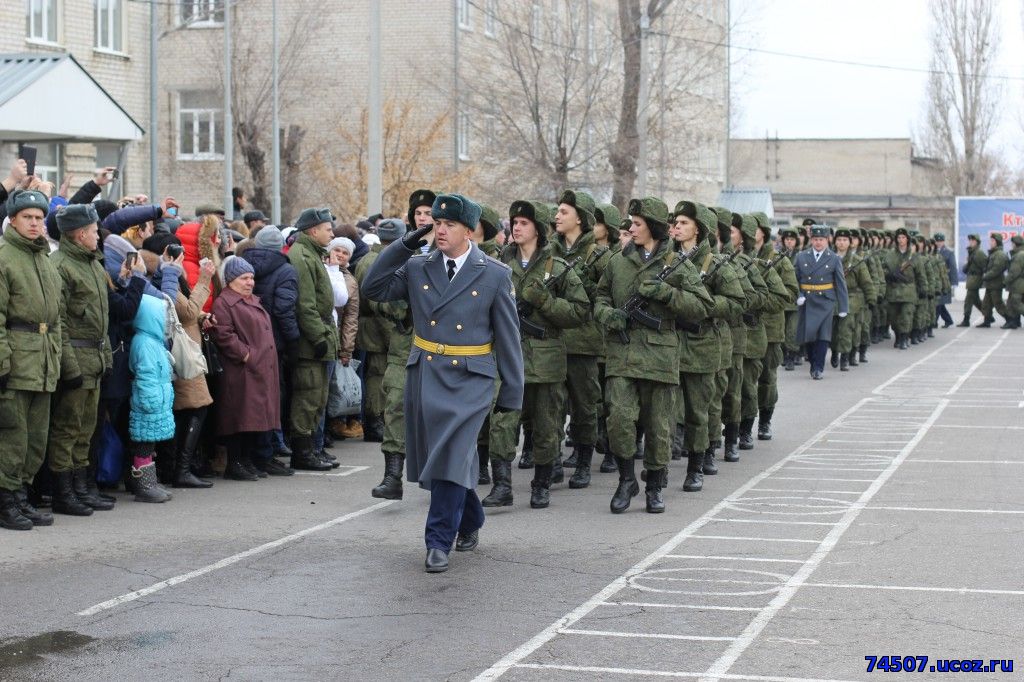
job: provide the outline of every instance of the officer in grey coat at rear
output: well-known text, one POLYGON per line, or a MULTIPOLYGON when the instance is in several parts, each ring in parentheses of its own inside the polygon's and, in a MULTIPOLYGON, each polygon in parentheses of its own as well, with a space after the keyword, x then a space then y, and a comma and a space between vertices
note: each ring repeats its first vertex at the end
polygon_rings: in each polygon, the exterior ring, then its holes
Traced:
POLYGON ((456 551, 470 551, 476 548, 485 514, 475 490, 479 472, 476 440, 493 401, 495 378, 501 382, 494 410, 500 412, 521 409, 524 389, 524 372, 514 292, 508 267, 482 253, 470 239, 470 233, 479 227, 480 205, 459 194, 441 194, 432 205, 433 226, 422 227, 384 249, 363 279, 362 294, 375 301, 407 300, 412 312, 414 331, 413 345, 407 363, 405 395, 407 478, 432 492, 425 532, 427 572, 446 572, 453 541, 456 551), (420 254, 421 239, 433 228, 437 249, 429 254, 420 254))

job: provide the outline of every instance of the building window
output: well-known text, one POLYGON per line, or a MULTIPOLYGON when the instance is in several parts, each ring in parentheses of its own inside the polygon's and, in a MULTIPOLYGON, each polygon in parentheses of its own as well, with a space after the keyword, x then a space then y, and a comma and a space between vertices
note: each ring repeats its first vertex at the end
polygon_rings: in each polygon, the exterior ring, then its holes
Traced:
POLYGON ((460 160, 470 160, 470 133, 471 127, 469 114, 464 112, 460 112, 457 117, 457 144, 458 156, 460 160))
POLYGON ((178 24, 193 27, 200 27, 219 26, 224 22, 224 0, 178 0, 178 24))
POLYGON ((218 94, 214 91, 182 91, 179 97, 178 160, 214 160, 223 158, 223 107, 218 94))
POLYGON ((884 229, 884 220, 859 220, 858 223, 858 227, 864 229, 876 229, 874 230, 884 229))
POLYGON ((58 8, 58 0, 27 0, 27 25, 26 34, 29 40, 56 44, 58 41, 58 26, 57 22, 58 8))
POLYGON ((472 30, 471 15, 471 7, 470 0, 458 0, 457 6, 458 18, 458 25, 461 29, 468 30, 472 30))
POLYGON ((537 48, 541 47, 540 43, 542 38, 543 24, 543 6, 538 2, 534 2, 531 9, 530 26, 530 34, 533 47, 537 48))
POLYGON ((117 52, 123 52, 123 30, 122 26, 123 8, 123 0, 95 0, 95 47, 102 50, 117 52))
POLYGON ((487 37, 495 38, 497 34, 497 17, 498 5, 497 0, 486 0, 484 12, 484 32, 487 37))

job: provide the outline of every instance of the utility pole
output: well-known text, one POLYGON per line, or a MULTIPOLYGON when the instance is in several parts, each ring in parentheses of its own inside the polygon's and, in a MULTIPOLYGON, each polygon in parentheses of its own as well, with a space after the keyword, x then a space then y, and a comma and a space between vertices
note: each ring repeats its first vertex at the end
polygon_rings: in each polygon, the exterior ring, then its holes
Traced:
POLYGON ((647 158, 649 78, 648 36, 650 27, 650 19, 648 13, 648 4, 645 0, 641 0, 640 41, 640 74, 638 112, 638 142, 637 177, 637 195, 641 197, 645 196, 647 192, 647 177, 648 167, 647 158))
POLYGON ((150 67, 149 80, 149 160, 150 164, 149 195, 156 200, 159 195, 158 186, 158 65, 158 15, 157 4, 154 0, 150 5, 150 36, 149 55, 150 67))
POLYGON ((280 145, 279 96, 278 90, 279 84, 278 0, 272 0, 272 46, 273 52, 272 63, 272 162, 271 219, 274 225, 281 225, 281 188, 280 145))
POLYGON ((729 167, 731 136, 731 14, 731 0, 726 0, 725 47, 725 122, 725 130, 723 187, 729 187, 729 167))
POLYGON ((228 223, 233 219, 234 213, 232 190, 233 184, 233 125, 232 102, 232 51, 231 42, 232 38, 231 5, 230 0, 226 0, 224 4, 224 120, 223 142, 224 150, 224 197, 225 219, 228 223))
POLYGON ((382 200, 382 176, 383 172, 382 145, 381 47, 381 13, 380 2, 370 2, 369 82, 368 105, 368 164, 367 215, 373 215, 381 212, 382 200))

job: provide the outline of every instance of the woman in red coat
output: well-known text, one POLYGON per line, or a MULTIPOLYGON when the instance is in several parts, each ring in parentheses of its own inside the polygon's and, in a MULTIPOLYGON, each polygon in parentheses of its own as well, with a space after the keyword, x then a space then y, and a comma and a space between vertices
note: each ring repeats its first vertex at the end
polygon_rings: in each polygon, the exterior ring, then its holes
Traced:
POLYGON ((254 481, 266 475, 291 475, 292 471, 273 459, 270 431, 280 428, 278 361, 270 317, 253 293, 255 281, 252 265, 240 258, 232 256, 223 261, 222 279, 226 287, 213 303, 213 314, 216 324, 211 328, 212 336, 220 351, 224 371, 220 378, 220 406, 217 417, 217 430, 227 449, 228 463, 224 476, 228 479, 254 481))

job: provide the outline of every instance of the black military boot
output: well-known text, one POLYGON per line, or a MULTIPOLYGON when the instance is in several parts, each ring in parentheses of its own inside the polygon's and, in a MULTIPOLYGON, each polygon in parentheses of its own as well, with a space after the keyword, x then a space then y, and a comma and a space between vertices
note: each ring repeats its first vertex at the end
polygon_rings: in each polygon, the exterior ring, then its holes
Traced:
POLYGON ((849 367, 857 367, 859 364, 857 356, 857 348, 855 345, 847 356, 849 367))
POLYGON ((74 489, 73 472, 69 470, 60 472, 53 472, 54 492, 53 496, 52 509, 54 513, 66 514, 76 516, 88 516, 93 513, 93 509, 78 499, 74 489))
POLYGON ((784 367, 785 371, 794 371, 796 362, 795 353, 791 351, 785 351, 784 360, 784 367))
POLYGON ((549 507, 550 497, 550 487, 552 480, 553 465, 536 465, 534 468, 535 473, 534 478, 531 482, 531 493, 530 506, 534 509, 540 509, 549 507))
POLYGON ((739 427, 739 450, 751 450, 754 448, 753 437, 753 418, 745 418, 741 420, 739 427))
POLYGON ((849 371, 849 354, 843 352, 840 356, 840 371, 846 372, 849 371))
POLYGON ((793 353, 793 360, 796 367, 802 366, 804 362, 804 358, 802 353, 798 351, 793 353))
POLYGON ((833 350, 831 353, 830 363, 833 368, 837 368, 839 366, 840 358, 840 354, 833 350))
POLYGON ((511 483, 512 466, 510 461, 495 459, 491 461, 493 484, 492 491, 481 501, 482 507, 492 507, 513 506, 513 494, 511 483))
POLYGON ((704 454, 697 452, 689 452, 687 455, 687 474, 684 482, 683 489, 686 492, 696 492, 702 490, 703 484, 703 466, 704 454))
POLYGON ((758 440, 762 440, 766 441, 771 440, 773 436, 771 424, 773 413, 773 409, 764 409, 759 411, 758 426, 758 440))
POLYGON ((919 333, 917 329, 912 329, 909 335, 910 343, 912 345, 917 345, 919 342, 919 333))
POLYGON ((313 450, 313 440, 312 435, 301 435, 295 434, 291 440, 291 447, 293 451, 290 462, 290 468, 297 470, 320 471, 328 471, 332 469, 332 465, 316 457, 313 450))
POLYGON ((533 451, 533 435, 532 431, 524 429, 522 454, 518 464, 518 468, 523 469, 527 469, 534 468, 533 451))
MULTIPOLYGON (((33 521, 24 515, 15 496, 15 492, 4 489, 0 489, 0 527, 12 530, 31 530, 34 525, 33 521)), ((50 518, 50 524, 52 524, 52 515, 50 518)))
POLYGON ((489 448, 478 446, 478 456, 479 464, 478 485, 487 485, 491 484, 491 478, 488 472, 489 454, 489 448))
POLYGON ((375 498, 398 500, 403 499, 403 490, 402 477, 404 456, 397 453, 384 452, 385 466, 385 474, 380 484, 371 490, 371 496, 375 498))
POLYGON ((644 460, 644 437, 642 431, 637 424, 636 429, 636 434, 635 451, 633 457, 634 460, 644 460))
POLYGON ((887 340, 892 339, 893 337, 889 330, 888 326, 883 327, 882 331, 881 340, 887 340))
POLYGON ((639 485, 636 479, 635 470, 635 460, 631 458, 625 458, 615 457, 619 478, 619 482, 610 504, 611 513, 617 514, 625 512, 630 506, 631 498, 639 494, 639 485))
POLYGON ((203 419, 199 416, 193 415, 188 422, 182 443, 175 462, 175 475, 173 481, 173 487, 179 488, 204 489, 212 487, 213 482, 197 477, 193 472, 194 466, 198 464, 196 460, 202 432, 203 419))
POLYGON ((579 445, 574 443, 572 452, 569 457, 564 460, 563 465, 564 468, 576 468, 578 464, 579 458, 579 445))
POLYGON ((866 351, 867 353, 867 344, 861 344, 859 347, 859 354, 858 361, 861 365, 868 362, 866 351))
POLYGON ((583 445, 578 445, 576 449, 577 453, 577 463, 576 468, 569 482, 570 489, 580 489, 588 487, 591 481, 591 463, 594 451, 593 446, 583 445))
POLYGON ((645 489, 646 503, 646 512, 653 514, 662 513, 666 510, 662 492, 667 478, 665 469, 658 470, 648 470, 645 477, 646 485, 645 489))
POLYGON ((715 462, 715 450, 713 447, 709 447, 703 452, 702 469, 702 473, 709 476, 718 474, 718 468, 715 462))
POLYGON ((963 320, 956 326, 959 327, 969 327, 971 326, 970 321, 970 316, 969 315, 965 316, 964 316, 963 320))
POLYGON ((34 526, 49 526, 53 525, 54 521, 52 514, 40 511, 31 504, 26 489, 23 487, 13 491, 17 505, 23 515, 31 521, 34 526))
POLYGON ((905 333, 901 334, 898 334, 899 340, 899 346, 898 346, 900 350, 907 350, 910 344, 909 341, 909 334, 905 333))
POLYGON ((383 415, 377 414, 367 414, 364 420, 363 427, 364 433, 363 438, 364 442, 383 442, 383 438, 384 420, 383 415))
POLYGON ((232 444, 227 447, 227 465, 223 475, 224 479, 239 481, 253 482, 259 480, 259 475, 250 469, 246 464, 240 447, 232 444))
POLYGON ((85 466, 81 468, 74 469, 72 473, 72 484, 77 498, 84 504, 94 510, 112 510, 115 503, 105 499, 98 497, 98 489, 95 484, 95 479, 92 480, 92 487, 96 492, 92 492, 88 484, 88 470, 85 466))
POLYGON ((609 450, 604 453, 603 459, 598 470, 602 473, 611 473, 617 471, 617 465, 615 461, 615 458, 609 450))
POLYGON ((550 483, 562 483, 565 479, 561 453, 560 451, 552 465, 552 472, 550 478, 550 483))
POLYGON ((723 459, 727 462, 738 462, 740 458, 737 451, 737 446, 739 430, 739 423, 725 424, 723 437, 724 439, 724 452, 723 459))
POLYGON ((990 328, 994 322, 994 318, 985 317, 982 322, 975 327, 977 328, 990 328))
POLYGON ((927 338, 934 338, 933 328, 934 327, 930 326, 926 329, 925 333, 927 338))

